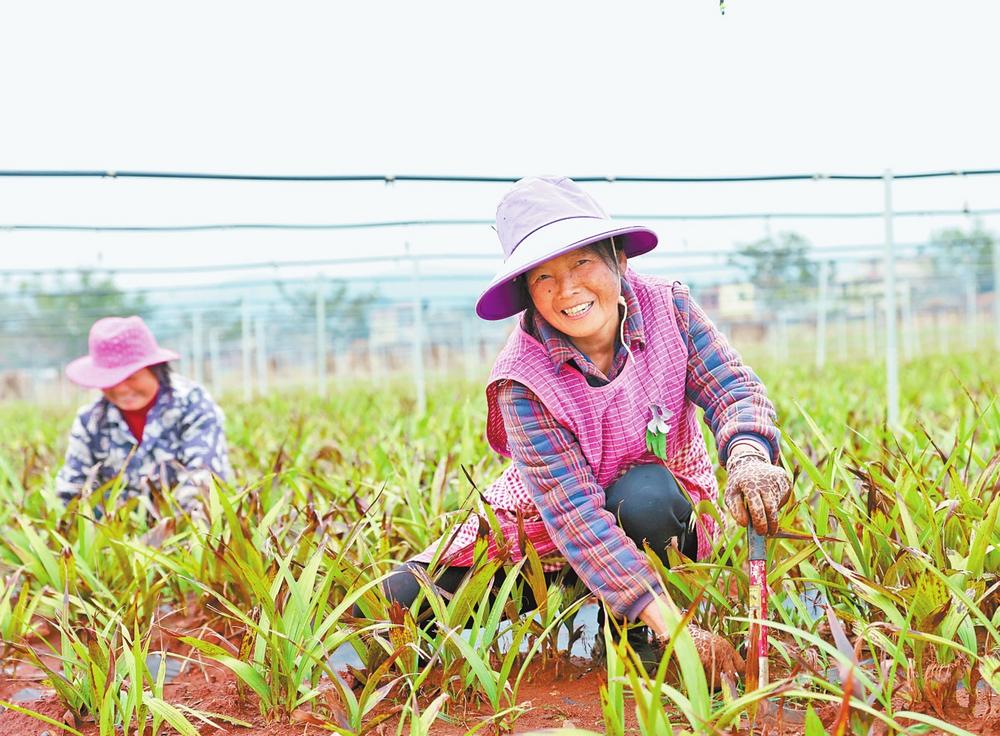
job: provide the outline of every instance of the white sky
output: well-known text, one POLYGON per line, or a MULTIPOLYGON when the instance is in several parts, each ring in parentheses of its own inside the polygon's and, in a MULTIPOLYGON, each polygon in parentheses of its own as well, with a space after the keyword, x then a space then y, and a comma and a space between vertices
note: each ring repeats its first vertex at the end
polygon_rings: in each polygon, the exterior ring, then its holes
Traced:
MULTIPOLYGON (((639 2, 271 2, 35 2, 0 5, 0 168, 200 171, 291 174, 718 175, 815 172, 854 173, 1000 167, 998 96, 1000 2, 730 0, 724 18, 714 0, 639 2)), ((0 225, 41 223, 164 225, 235 222, 343 222, 421 218, 490 218, 506 185, 241 183, 0 178, 0 225)), ((353 232, 225 232, 158 235, 0 232, 0 268, 129 267, 321 258, 399 252, 407 240, 417 252, 499 252, 493 231, 486 226, 353 232)), ((881 209, 881 183, 806 182, 784 184, 594 185, 591 190, 612 213, 651 213, 881 209)), ((896 208, 1000 207, 1000 176, 965 180, 899 183, 894 193, 896 208)), ((728 223, 656 223, 665 250, 727 247, 763 236, 762 221, 728 223)), ((818 245, 880 242, 884 225, 876 221, 771 223, 774 229, 797 229, 818 245)), ((895 224, 899 242, 923 240, 931 228, 963 222, 902 219, 895 224)), ((119 279, 122 284, 213 283, 245 274, 119 279)), ((493 262, 437 264, 441 270, 491 271, 493 262)), ((282 271, 289 276, 314 275, 311 269, 282 271)), ((377 267, 327 270, 345 275, 377 267)))

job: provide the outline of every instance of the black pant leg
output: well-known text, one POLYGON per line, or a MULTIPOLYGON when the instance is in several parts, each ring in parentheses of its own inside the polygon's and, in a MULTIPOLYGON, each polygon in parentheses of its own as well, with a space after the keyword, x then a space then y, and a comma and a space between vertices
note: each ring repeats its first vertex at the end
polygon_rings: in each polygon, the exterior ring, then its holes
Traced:
POLYGON ((693 512, 692 507, 671 472, 659 464, 634 466, 606 489, 605 508, 614 514, 619 525, 641 550, 646 542, 655 551, 665 566, 668 562, 666 550, 676 537, 680 551, 693 560, 697 552, 697 531, 689 527, 693 512))
MULTIPOLYGON (((407 562, 395 567, 383 584, 387 598, 391 601, 398 601, 404 608, 410 608, 420 591, 420 586, 412 569, 419 567, 426 571, 428 567, 427 563, 415 562, 407 562)), ((435 584, 444 591, 454 594, 471 569, 467 567, 450 566, 442 569, 433 577, 435 584)), ((538 606, 530 586, 523 584, 520 610, 530 610, 538 606)), ((561 576, 576 579, 572 572, 555 571, 545 574, 546 581, 550 584, 561 576)), ((501 585, 507 573, 504 568, 496 573, 492 585, 494 591, 501 585)), ((418 618, 426 613, 429 608, 424 601, 420 610, 413 615, 418 618)), ((360 611, 355 605, 355 616, 360 616, 360 611)))
MULTIPOLYGON (((697 531, 689 528, 692 512, 692 508, 672 473, 658 463, 633 467, 606 489, 605 508, 613 513, 620 526, 639 548, 646 542, 654 549, 664 564, 668 564, 667 549, 676 537, 680 550, 691 559, 695 558, 697 550, 697 531)), ((412 571, 412 566, 428 567, 425 563, 409 562, 396 566, 384 584, 387 597, 409 608, 419 593, 420 587, 412 571)), ((470 569, 465 567, 446 567, 435 575, 435 583, 450 594, 456 591, 470 569)), ((529 610, 538 606, 528 585, 524 585, 520 610, 529 610)), ((546 578, 551 582, 561 575, 576 577, 570 568, 564 571, 546 574, 546 578)), ((501 583, 506 573, 501 569, 493 581, 494 590, 501 583)), ((424 613, 426 602, 418 614, 424 613)), ((355 606, 355 615, 361 614, 355 606)))

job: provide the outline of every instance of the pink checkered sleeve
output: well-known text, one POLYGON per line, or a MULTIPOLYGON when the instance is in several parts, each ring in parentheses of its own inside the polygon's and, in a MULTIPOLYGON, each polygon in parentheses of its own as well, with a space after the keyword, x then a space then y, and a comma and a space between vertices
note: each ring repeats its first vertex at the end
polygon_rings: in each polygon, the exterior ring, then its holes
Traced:
POLYGON ((660 588, 652 568, 644 555, 617 524, 613 514, 605 509, 605 495, 573 434, 561 425, 530 389, 515 381, 506 381, 498 387, 497 400, 505 425, 511 456, 554 543, 587 587, 601 598, 615 612, 634 621, 660 588))
POLYGON ((776 413, 763 384, 752 369, 745 364, 686 289, 674 289, 674 301, 681 323, 682 334, 686 336, 688 347, 686 394, 688 398, 703 409, 705 418, 715 438, 721 463, 725 464, 730 444, 733 440, 754 439, 766 447, 773 461, 779 456, 780 432, 776 425, 776 413))

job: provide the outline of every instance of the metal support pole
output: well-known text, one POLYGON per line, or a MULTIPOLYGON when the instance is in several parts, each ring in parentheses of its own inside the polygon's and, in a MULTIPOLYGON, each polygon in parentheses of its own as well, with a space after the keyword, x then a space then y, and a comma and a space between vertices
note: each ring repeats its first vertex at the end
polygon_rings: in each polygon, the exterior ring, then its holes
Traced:
POLYGON ((317 388, 318 394, 322 397, 326 395, 326 361, 327 357, 325 327, 326 323, 324 283, 321 276, 317 282, 315 310, 316 316, 316 352, 317 388))
POLYGON ((379 359, 374 331, 369 327, 367 342, 367 353, 369 376, 377 381, 381 377, 381 362, 379 359))
POLYGON ((921 328, 919 312, 913 305, 913 294, 915 290, 912 282, 907 284, 907 291, 906 295, 907 301, 908 316, 910 325, 910 334, 912 354, 916 357, 922 354, 921 328))
POLYGON ((901 309, 903 317, 903 355, 906 360, 912 360, 915 354, 914 343, 914 331, 912 307, 912 285, 908 282, 902 285, 902 302, 901 309))
POLYGON ((462 358, 465 375, 466 380, 471 383, 475 377, 478 363, 476 359, 475 350, 473 343, 472 328, 469 317, 463 317, 461 321, 462 351, 462 358))
POLYGON ((774 318, 768 326, 768 336, 770 344, 771 358, 777 363, 781 363, 780 346, 780 316, 775 312, 774 318))
MULTIPOLYGON (((422 298, 420 282, 419 262, 415 255, 411 254, 413 269, 413 278, 412 282, 414 295, 413 306, 413 361, 416 407, 417 415, 422 416, 426 410, 426 392, 424 370, 424 343, 422 306, 422 298)), ((406 242, 406 252, 410 254, 410 244, 406 242)))
POLYGON ((200 311, 195 311, 192 315, 192 358, 193 366, 192 377, 195 383, 202 385, 204 384, 204 361, 202 327, 202 315, 200 311))
POLYGON ((252 398, 253 392, 251 355, 252 347, 251 322, 249 305, 244 297, 241 306, 242 319, 241 330, 242 372, 243 397, 246 402, 252 398))
POLYGON ((782 311, 778 313, 778 360, 784 363, 788 363, 788 314, 782 311))
POLYGON ((943 310, 939 313, 941 321, 940 325, 941 343, 941 352, 947 354, 951 352, 951 342, 955 331, 952 325, 952 309, 943 310))
POLYGON ((350 373, 348 365, 349 357, 347 352, 345 339, 341 336, 334 336, 332 345, 335 358, 334 365, 334 375, 337 379, 348 376, 350 373))
POLYGON ((59 396, 60 406, 65 406, 68 402, 68 390, 69 388, 68 383, 61 366, 57 366, 55 370, 55 375, 56 375, 59 388, 59 396))
POLYGON ((823 260, 820 265, 818 291, 816 350, 816 367, 822 370, 826 361, 826 337, 829 270, 829 261, 823 260))
POLYGON ((946 323, 947 315, 942 309, 938 308, 934 312, 934 321, 936 340, 938 351, 942 354, 946 354, 950 351, 949 340, 949 335, 950 331, 946 323))
POLYGON ((178 373, 185 376, 190 376, 191 348, 190 342, 185 340, 182 332, 177 338, 179 356, 176 368, 178 373))
POLYGON ((865 317, 866 327, 866 339, 867 351, 870 358, 874 359, 877 353, 877 310, 875 297, 868 297, 866 300, 866 313, 865 317))
POLYGON ((485 348, 483 336, 482 320, 476 319, 472 321, 474 325, 473 330, 474 351, 475 363, 478 372, 479 367, 483 365, 484 361, 484 354, 485 348))
POLYGON ((993 305, 994 327, 994 343, 997 350, 1000 351, 1000 238, 994 237, 993 242, 992 254, 993 276, 993 305))
POLYGON ((208 334, 209 363, 211 378, 212 393, 217 396, 221 391, 222 387, 221 374, 221 366, 219 336, 219 330, 213 327, 208 334))
POLYGON ((897 346, 897 316, 896 301, 895 256, 893 226, 892 188, 893 174, 888 168, 883 175, 885 206, 884 214, 885 236, 885 257, 884 261, 885 279, 884 283, 886 324, 886 387, 887 421, 890 427, 899 427, 899 372, 897 346))
POLYGON ((268 391, 268 371, 266 347, 263 318, 257 316, 254 326, 254 339, 256 351, 256 365, 257 371, 258 393, 262 396, 266 395, 268 391))
POLYGON ((967 274, 965 280, 966 307, 967 345, 970 350, 975 350, 978 345, 978 339, 977 286, 974 272, 970 270, 967 274))
POLYGON ((841 311, 838 320, 839 329, 837 334, 839 335, 838 356, 838 361, 847 361, 849 353, 849 330, 848 319, 846 311, 841 311))

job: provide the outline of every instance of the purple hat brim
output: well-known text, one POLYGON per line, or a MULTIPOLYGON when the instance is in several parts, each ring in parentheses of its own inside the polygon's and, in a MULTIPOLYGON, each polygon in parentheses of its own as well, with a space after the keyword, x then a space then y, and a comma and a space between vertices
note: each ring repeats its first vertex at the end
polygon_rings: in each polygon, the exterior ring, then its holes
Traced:
POLYGON ((613 236, 628 259, 652 251, 658 243, 657 235, 647 227, 638 225, 618 226, 607 220, 585 219, 581 222, 563 221, 570 224, 563 228, 557 228, 558 223, 553 223, 532 233, 521 243, 477 300, 476 313, 480 318, 491 321, 504 319, 523 311, 528 305, 523 289, 516 279, 533 268, 555 257, 613 236), (574 234, 579 236, 567 243, 563 230, 575 228, 579 230, 581 223, 587 230, 574 234), (531 254, 531 250, 537 253, 518 259, 519 252, 531 254))
POLYGON ((65 374, 72 382, 87 388, 106 389, 116 385, 143 368, 173 360, 179 359, 180 355, 173 351, 159 347, 155 353, 145 356, 141 359, 132 363, 112 368, 103 368, 95 365, 90 355, 85 355, 70 362, 65 369, 65 374))

